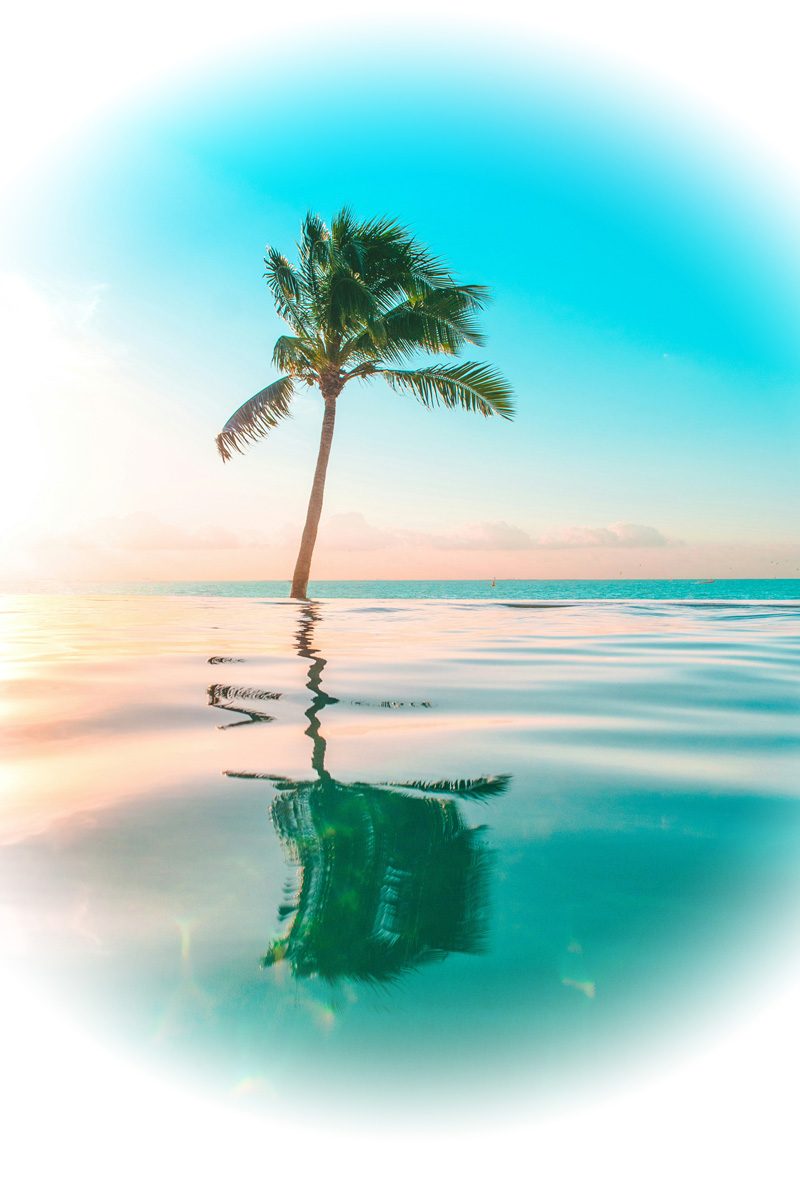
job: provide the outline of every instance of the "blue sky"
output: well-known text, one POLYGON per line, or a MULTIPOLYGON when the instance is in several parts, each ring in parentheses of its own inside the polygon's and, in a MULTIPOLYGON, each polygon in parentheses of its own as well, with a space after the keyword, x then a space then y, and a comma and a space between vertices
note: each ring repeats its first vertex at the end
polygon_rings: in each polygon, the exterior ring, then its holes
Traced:
MULTIPOLYGON (((328 216, 345 202, 361 215, 396 215, 451 264, 458 278, 490 285, 495 302, 484 318, 489 344, 476 354, 500 367, 516 387, 519 413, 514 424, 445 412, 433 414, 380 386, 349 388, 342 398, 326 497, 327 516, 357 514, 372 528, 432 535, 469 525, 485 550, 500 522, 523 531, 534 543, 551 529, 598 530, 622 523, 658 530, 665 542, 646 564, 650 574, 681 574, 677 544, 728 546, 722 557, 735 576, 737 546, 781 547, 798 539, 798 237, 770 207, 769 189, 713 142, 704 127, 599 74, 583 78, 556 62, 505 54, 488 65, 474 45, 420 49, 384 44, 339 44, 281 59, 266 47, 189 72, 95 122, 38 169, 18 193, 0 248, 0 269, 37 291, 68 326, 83 302, 78 334, 113 359, 102 412, 141 425, 136 439, 86 419, 84 484, 74 486, 75 469, 45 486, 37 525, 86 537, 91 522, 144 513, 183 531, 211 525, 265 547, 255 575, 282 577, 294 528, 302 522, 318 436, 319 405, 315 397, 299 401, 295 420, 227 467, 214 460, 212 438, 231 411, 275 376, 269 353, 282 330, 261 277, 265 242, 291 252, 307 207, 328 216), (90 455, 118 458, 114 472, 94 468, 90 455)), ((349 557, 342 523, 328 573, 377 575, 413 573, 427 561, 399 540, 349 557)), ((558 576, 618 572, 619 549, 604 561, 589 534, 592 564, 571 550, 546 572, 558 576)), ((521 543, 518 558, 501 558, 506 575, 543 572, 521 543)), ((445 574, 467 576, 478 558, 452 553, 445 574)), ((196 562, 192 572, 228 571, 216 558, 196 562)), ((66 395, 51 415, 56 426, 70 407, 66 395)), ((242 555, 230 557, 231 578, 242 574, 242 555)), ((638 574, 629 554, 623 573, 638 574)))

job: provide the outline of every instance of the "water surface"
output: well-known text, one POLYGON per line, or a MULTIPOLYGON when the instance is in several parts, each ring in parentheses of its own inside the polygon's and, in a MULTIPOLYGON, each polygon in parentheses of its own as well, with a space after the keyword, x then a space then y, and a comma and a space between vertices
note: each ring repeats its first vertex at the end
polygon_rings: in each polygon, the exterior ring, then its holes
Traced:
POLYGON ((485 1113, 524 1101, 549 1105, 627 1073, 645 1073, 722 1024, 771 987, 796 946, 800 840, 797 727, 798 606, 791 603, 551 602, 276 600, 109 595, 89 597, 15 596, 3 600, 7 798, 0 823, 0 897, 5 954, 103 1038, 145 1062, 235 1103, 328 1113, 485 1113))
MULTIPOLYGON (((360 580, 311 581, 310 590, 316 599, 439 600, 544 600, 560 602, 567 600, 685 600, 734 602, 740 600, 781 601, 800 601, 800 565, 792 578, 732 579, 697 578, 659 579, 580 579, 360 580)), ((290 581, 230 580, 194 581, 78 582, 66 586, 62 581, 39 581, 18 584, 13 590, 21 594, 54 593, 125 595, 204 596, 263 598, 289 598, 290 581)))

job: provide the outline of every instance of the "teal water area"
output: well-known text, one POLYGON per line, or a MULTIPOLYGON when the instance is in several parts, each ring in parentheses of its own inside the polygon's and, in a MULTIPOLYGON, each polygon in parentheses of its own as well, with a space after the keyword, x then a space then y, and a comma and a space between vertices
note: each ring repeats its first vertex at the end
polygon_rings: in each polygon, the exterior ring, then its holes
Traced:
POLYGON ((3 602, 14 788, 0 823, 0 890, 11 962, 97 1034, 149 1066, 239 1105, 344 1118, 486 1116, 523 1103, 552 1104, 657 1068, 770 992, 800 949, 800 790, 798 786, 798 604, 582 603, 559 605, 338 601, 300 602, 106 595, 93 597, 12 596, 3 602))
MULTIPOLYGON (((580 579, 548 580, 510 579, 492 580, 394 580, 311 581, 308 596, 318 599, 348 599, 411 600, 432 599, 455 600, 479 599, 496 600, 554 599, 617 600, 800 600, 800 578, 783 579, 700 579, 590 580, 580 579)), ((72 594, 213 596, 239 598, 289 598, 290 581, 249 581, 193 581, 83 582, 66 585, 62 582, 37 581, 11 588, 16 593, 55 593, 72 594)))

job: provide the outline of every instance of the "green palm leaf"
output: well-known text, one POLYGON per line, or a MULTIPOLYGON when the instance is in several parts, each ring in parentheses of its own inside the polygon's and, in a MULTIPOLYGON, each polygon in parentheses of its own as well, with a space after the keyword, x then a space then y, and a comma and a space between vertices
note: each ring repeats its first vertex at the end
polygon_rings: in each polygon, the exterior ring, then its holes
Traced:
POLYGON ((431 304, 426 301, 400 305, 391 310, 381 320, 384 333, 383 344, 405 343, 413 345, 416 349, 431 353, 457 354, 466 343, 481 345, 484 340, 482 334, 469 320, 462 307, 454 299, 431 304))
POLYGON ((302 238, 299 244, 301 263, 323 263, 328 256, 330 238, 330 234, 321 218, 309 211, 303 223, 302 232, 302 238))
POLYGON ((376 300, 369 287, 354 274, 342 271, 333 275, 328 283, 326 313, 328 328, 334 336, 348 332, 354 326, 362 325, 375 317, 378 312, 376 300))
POLYGON ((278 339, 273 350, 272 361, 277 368, 297 377, 309 380, 319 365, 319 348, 307 339, 299 337, 291 337, 283 335, 278 339))
POLYGON ((308 315, 303 311, 305 295, 304 283, 287 259, 272 247, 267 247, 267 255, 264 260, 266 268, 264 275, 270 288, 278 314, 299 334, 308 333, 308 315))
POLYGON ((259 439, 269 433, 288 413, 294 387, 292 377, 284 376, 251 398, 232 415, 216 439, 217 448, 223 461, 230 460, 232 450, 243 452, 245 445, 259 439))
POLYGON ((461 408, 487 416, 498 415, 510 420, 514 413, 512 389, 502 375, 488 364, 467 362, 451 366, 439 364, 415 370, 383 370, 379 372, 396 391, 409 391, 428 409, 440 405, 450 409, 461 408))

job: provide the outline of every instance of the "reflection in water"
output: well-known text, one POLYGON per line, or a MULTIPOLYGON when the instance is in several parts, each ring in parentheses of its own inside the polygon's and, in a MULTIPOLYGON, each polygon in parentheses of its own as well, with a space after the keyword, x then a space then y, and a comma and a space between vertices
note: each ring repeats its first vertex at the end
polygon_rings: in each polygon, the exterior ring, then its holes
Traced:
POLYGON ((270 813, 288 859, 299 867, 300 882, 296 896, 279 911, 282 920, 292 919, 286 935, 273 941, 262 961, 264 967, 286 960, 295 976, 388 982, 408 970, 453 952, 480 953, 486 942, 490 853, 481 840, 485 826, 466 826, 457 799, 485 800, 506 790, 510 776, 477 779, 345 784, 333 779, 325 765, 326 741, 322 734, 319 713, 339 700, 322 690, 322 675, 326 662, 313 647, 314 624, 321 619, 317 605, 305 606, 296 640, 298 655, 310 661, 307 686, 314 698, 306 713, 315 779, 298 781, 278 776, 228 772, 239 777, 269 779, 278 793, 270 813))
POLYGON ((275 701, 281 699, 281 693, 266 691, 260 689, 212 684, 207 689, 208 705, 244 715, 247 719, 218 726, 219 729, 225 729, 254 722, 269 722, 274 720, 273 716, 252 707, 252 701, 275 701))

